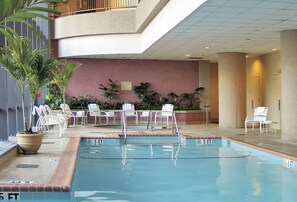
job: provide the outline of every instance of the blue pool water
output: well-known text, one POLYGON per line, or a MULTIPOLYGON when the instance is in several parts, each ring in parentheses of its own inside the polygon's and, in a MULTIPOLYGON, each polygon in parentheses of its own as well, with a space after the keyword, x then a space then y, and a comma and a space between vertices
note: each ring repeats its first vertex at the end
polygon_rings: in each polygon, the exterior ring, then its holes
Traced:
POLYGON ((297 177, 294 165, 285 167, 281 158, 248 149, 242 146, 219 139, 185 140, 180 141, 175 137, 156 137, 152 138, 134 137, 126 141, 113 139, 94 139, 82 140, 77 165, 71 197, 71 201, 133 201, 137 202, 156 201, 166 202, 179 201, 220 202, 241 202, 245 201, 260 202, 297 202, 297 177), (252 154, 259 154, 258 158, 252 154))

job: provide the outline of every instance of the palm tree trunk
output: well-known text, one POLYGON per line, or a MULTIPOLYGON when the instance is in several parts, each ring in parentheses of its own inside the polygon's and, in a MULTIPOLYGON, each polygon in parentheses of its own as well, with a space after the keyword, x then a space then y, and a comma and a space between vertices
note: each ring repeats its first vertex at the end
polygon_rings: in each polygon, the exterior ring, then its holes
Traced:
POLYGON ((66 102, 65 95, 65 91, 64 89, 62 93, 63 99, 63 104, 67 103, 66 102))
POLYGON ((29 119, 29 131, 32 132, 32 123, 33 125, 32 121, 33 115, 32 115, 34 103, 34 100, 30 100, 30 104, 29 119))
POLYGON ((21 86, 21 93, 22 107, 23 122, 23 130, 26 131, 27 131, 27 124, 26 120, 25 105, 25 97, 24 86, 21 86))

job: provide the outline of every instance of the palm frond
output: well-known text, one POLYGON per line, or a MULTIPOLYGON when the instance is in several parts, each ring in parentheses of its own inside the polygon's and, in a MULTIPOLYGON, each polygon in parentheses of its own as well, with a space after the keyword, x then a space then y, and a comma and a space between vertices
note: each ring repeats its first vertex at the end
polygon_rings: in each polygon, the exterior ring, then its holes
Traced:
POLYGON ((39 6, 40 4, 51 3, 58 3, 65 2, 62 0, 1 0, 0 3, 0 34, 3 34, 8 41, 9 43, 13 43, 11 35, 12 36, 19 37, 17 33, 16 32, 12 32, 6 24, 8 22, 20 22, 25 24, 29 26, 30 29, 37 33, 36 29, 33 27, 31 23, 25 21, 27 20, 24 19, 30 19, 39 17, 40 18, 48 20, 48 13, 51 13, 59 15, 61 13, 53 9, 41 6, 39 6))

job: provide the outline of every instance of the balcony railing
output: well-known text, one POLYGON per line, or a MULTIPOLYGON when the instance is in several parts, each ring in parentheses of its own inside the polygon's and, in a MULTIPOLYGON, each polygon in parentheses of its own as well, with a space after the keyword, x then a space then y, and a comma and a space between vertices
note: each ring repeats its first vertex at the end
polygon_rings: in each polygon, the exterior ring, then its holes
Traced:
POLYGON ((70 0, 66 3, 62 3, 56 4, 54 5, 54 9, 59 11, 61 12, 61 16, 78 14, 92 12, 99 12, 117 9, 136 8, 139 3, 142 0, 70 0))

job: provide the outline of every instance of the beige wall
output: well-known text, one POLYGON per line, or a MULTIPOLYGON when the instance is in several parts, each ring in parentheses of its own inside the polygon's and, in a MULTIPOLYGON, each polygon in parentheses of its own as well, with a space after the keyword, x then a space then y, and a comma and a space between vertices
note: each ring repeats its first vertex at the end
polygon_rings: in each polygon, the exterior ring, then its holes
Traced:
POLYGON ((210 121, 213 122, 218 122, 219 120, 219 114, 218 89, 218 64, 216 63, 210 63, 210 107, 210 121))
POLYGON ((117 10, 119 11, 105 12, 99 12, 83 14, 67 16, 58 18, 54 22, 54 30, 52 38, 56 39, 72 37, 91 35, 101 34, 118 33, 135 33, 135 10, 117 10))
POLYGON ((257 102, 259 107, 261 105, 268 107, 269 111, 268 113, 269 119, 277 122, 274 127, 279 130, 281 126, 280 117, 279 101, 281 94, 281 68, 280 51, 275 52, 258 57, 247 59, 247 71, 246 75, 247 85, 247 114, 250 116, 253 112, 251 105, 251 100, 254 98, 259 97, 259 102, 254 101, 254 107, 256 107, 257 102), (256 80, 259 79, 259 85, 255 84, 256 80), (259 86, 259 91, 255 90, 257 86, 259 86))
POLYGON ((54 30, 51 34, 51 39, 58 39, 91 35, 112 34, 118 34, 131 33, 142 32, 146 27, 155 17, 166 4, 169 0, 144 0, 140 2, 137 8, 127 9, 118 9, 111 11, 80 14, 61 17, 51 21, 54 30))
POLYGON ((210 68, 210 63, 207 61, 199 61, 199 87, 204 87, 204 91, 202 92, 200 97, 201 103, 200 105, 201 109, 205 109, 204 105, 210 104, 210 68))
POLYGON ((252 116, 255 107, 264 105, 263 100, 263 82, 264 78, 263 77, 264 65, 262 59, 259 57, 255 57, 251 59, 247 59, 246 70, 246 82, 247 91, 246 89, 247 95, 247 99, 246 104, 247 114, 248 116, 252 116))

